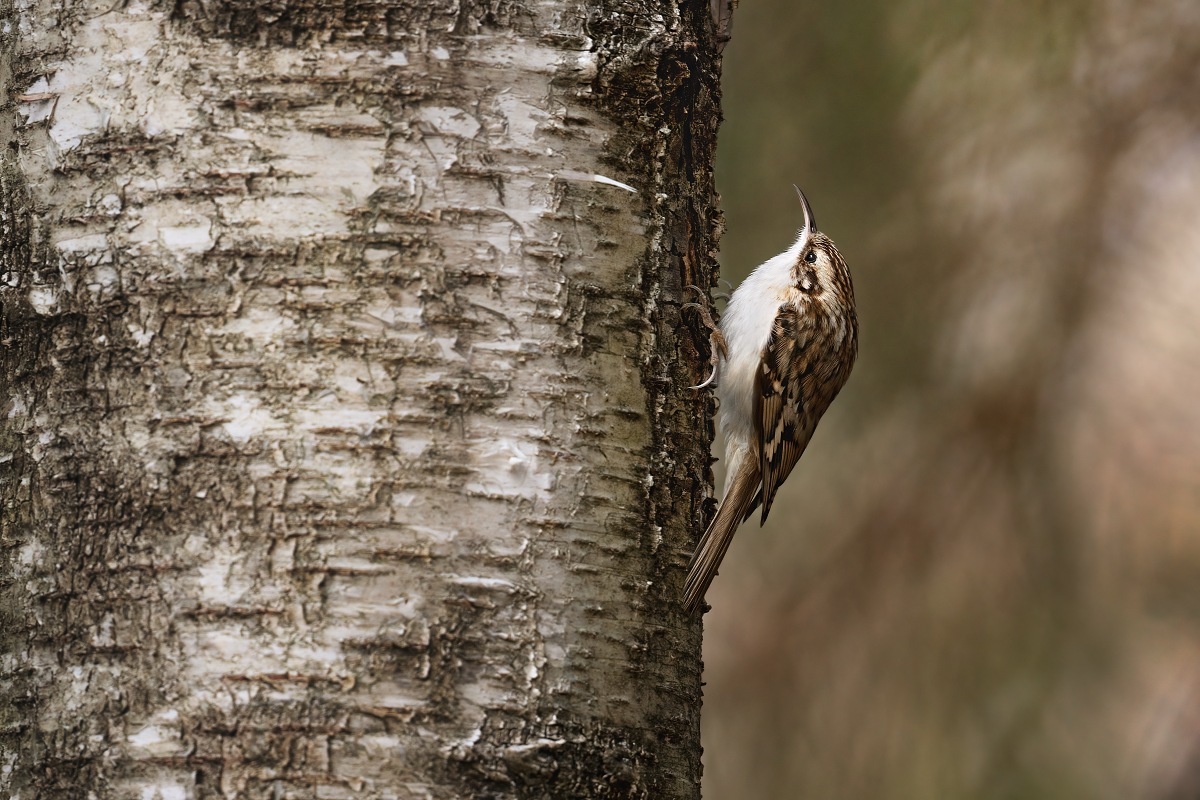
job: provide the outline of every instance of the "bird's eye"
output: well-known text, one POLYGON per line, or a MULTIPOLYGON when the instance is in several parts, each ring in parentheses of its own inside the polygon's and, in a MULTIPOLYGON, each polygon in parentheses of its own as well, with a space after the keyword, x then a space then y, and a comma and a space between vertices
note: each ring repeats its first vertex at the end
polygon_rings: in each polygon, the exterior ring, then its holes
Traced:
POLYGON ((805 256, 804 260, 808 263, 815 263, 817 260, 817 255, 815 250, 809 250, 805 256))

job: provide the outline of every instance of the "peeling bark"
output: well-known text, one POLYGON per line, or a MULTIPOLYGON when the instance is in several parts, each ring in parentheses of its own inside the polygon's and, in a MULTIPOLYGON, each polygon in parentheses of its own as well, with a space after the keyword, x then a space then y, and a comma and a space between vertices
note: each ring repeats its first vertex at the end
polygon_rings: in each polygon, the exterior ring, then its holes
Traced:
POLYGON ((719 113, 717 44, 708 4, 644 0, 512 2, 501 0, 71 2, 30 0, 5 11, 2 65, 7 92, 0 194, 0 795, 16 797, 698 798, 700 630, 676 602, 688 552, 709 508, 711 404, 685 388, 705 371, 704 337, 680 318, 682 286, 712 284, 720 223, 711 171, 719 113))

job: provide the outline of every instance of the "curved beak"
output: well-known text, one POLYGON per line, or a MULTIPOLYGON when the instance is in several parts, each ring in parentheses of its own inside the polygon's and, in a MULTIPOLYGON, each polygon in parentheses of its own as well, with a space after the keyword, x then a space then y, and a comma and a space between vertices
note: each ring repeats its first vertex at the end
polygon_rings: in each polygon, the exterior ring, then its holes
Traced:
POLYGON ((802 204, 804 213, 804 229, 808 232, 813 232, 817 231, 817 224, 809 203, 806 197, 799 187, 793 184, 793 187, 797 193, 802 204))

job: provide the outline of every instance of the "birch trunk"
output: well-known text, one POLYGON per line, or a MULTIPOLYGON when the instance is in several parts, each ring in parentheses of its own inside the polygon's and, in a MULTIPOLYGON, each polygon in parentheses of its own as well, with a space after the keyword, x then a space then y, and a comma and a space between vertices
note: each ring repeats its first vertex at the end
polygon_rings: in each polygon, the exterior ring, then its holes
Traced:
POLYGON ((17 798, 434 798, 699 797, 700 626, 676 602, 687 556, 706 509, 711 407, 686 387, 703 376, 703 335, 679 314, 683 285, 711 283, 718 224, 712 177, 719 65, 708 4, 659 0, 496 0, 75 2, 23 0, 4 13, 2 75, 7 89, 0 199, 0 795, 17 798))

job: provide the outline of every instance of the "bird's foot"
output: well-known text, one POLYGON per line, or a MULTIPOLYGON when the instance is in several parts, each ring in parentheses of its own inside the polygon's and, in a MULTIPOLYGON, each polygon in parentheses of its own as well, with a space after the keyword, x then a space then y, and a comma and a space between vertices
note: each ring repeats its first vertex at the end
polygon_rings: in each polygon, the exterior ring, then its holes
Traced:
POLYGON ((715 292, 712 294, 713 298, 722 300, 728 303, 734 290, 732 283, 726 279, 720 277, 719 283, 727 287, 728 287, 728 292, 715 292))
MULTIPOLYGON (((688 388, 695 389, 703 389, 711 386, 716 378, 720 361, 728 357, 728 348, 726 338, 715 321, 708 303, 691 302, 683 304, 682 308, 695 308, 703 324, 710 331, 710 363, 712 370, 708 378, 700 384, 688 388)), ((692 290, 701 298, 706 298, 706 293, 694 285, 690 285, 685 288, 692 290)))

